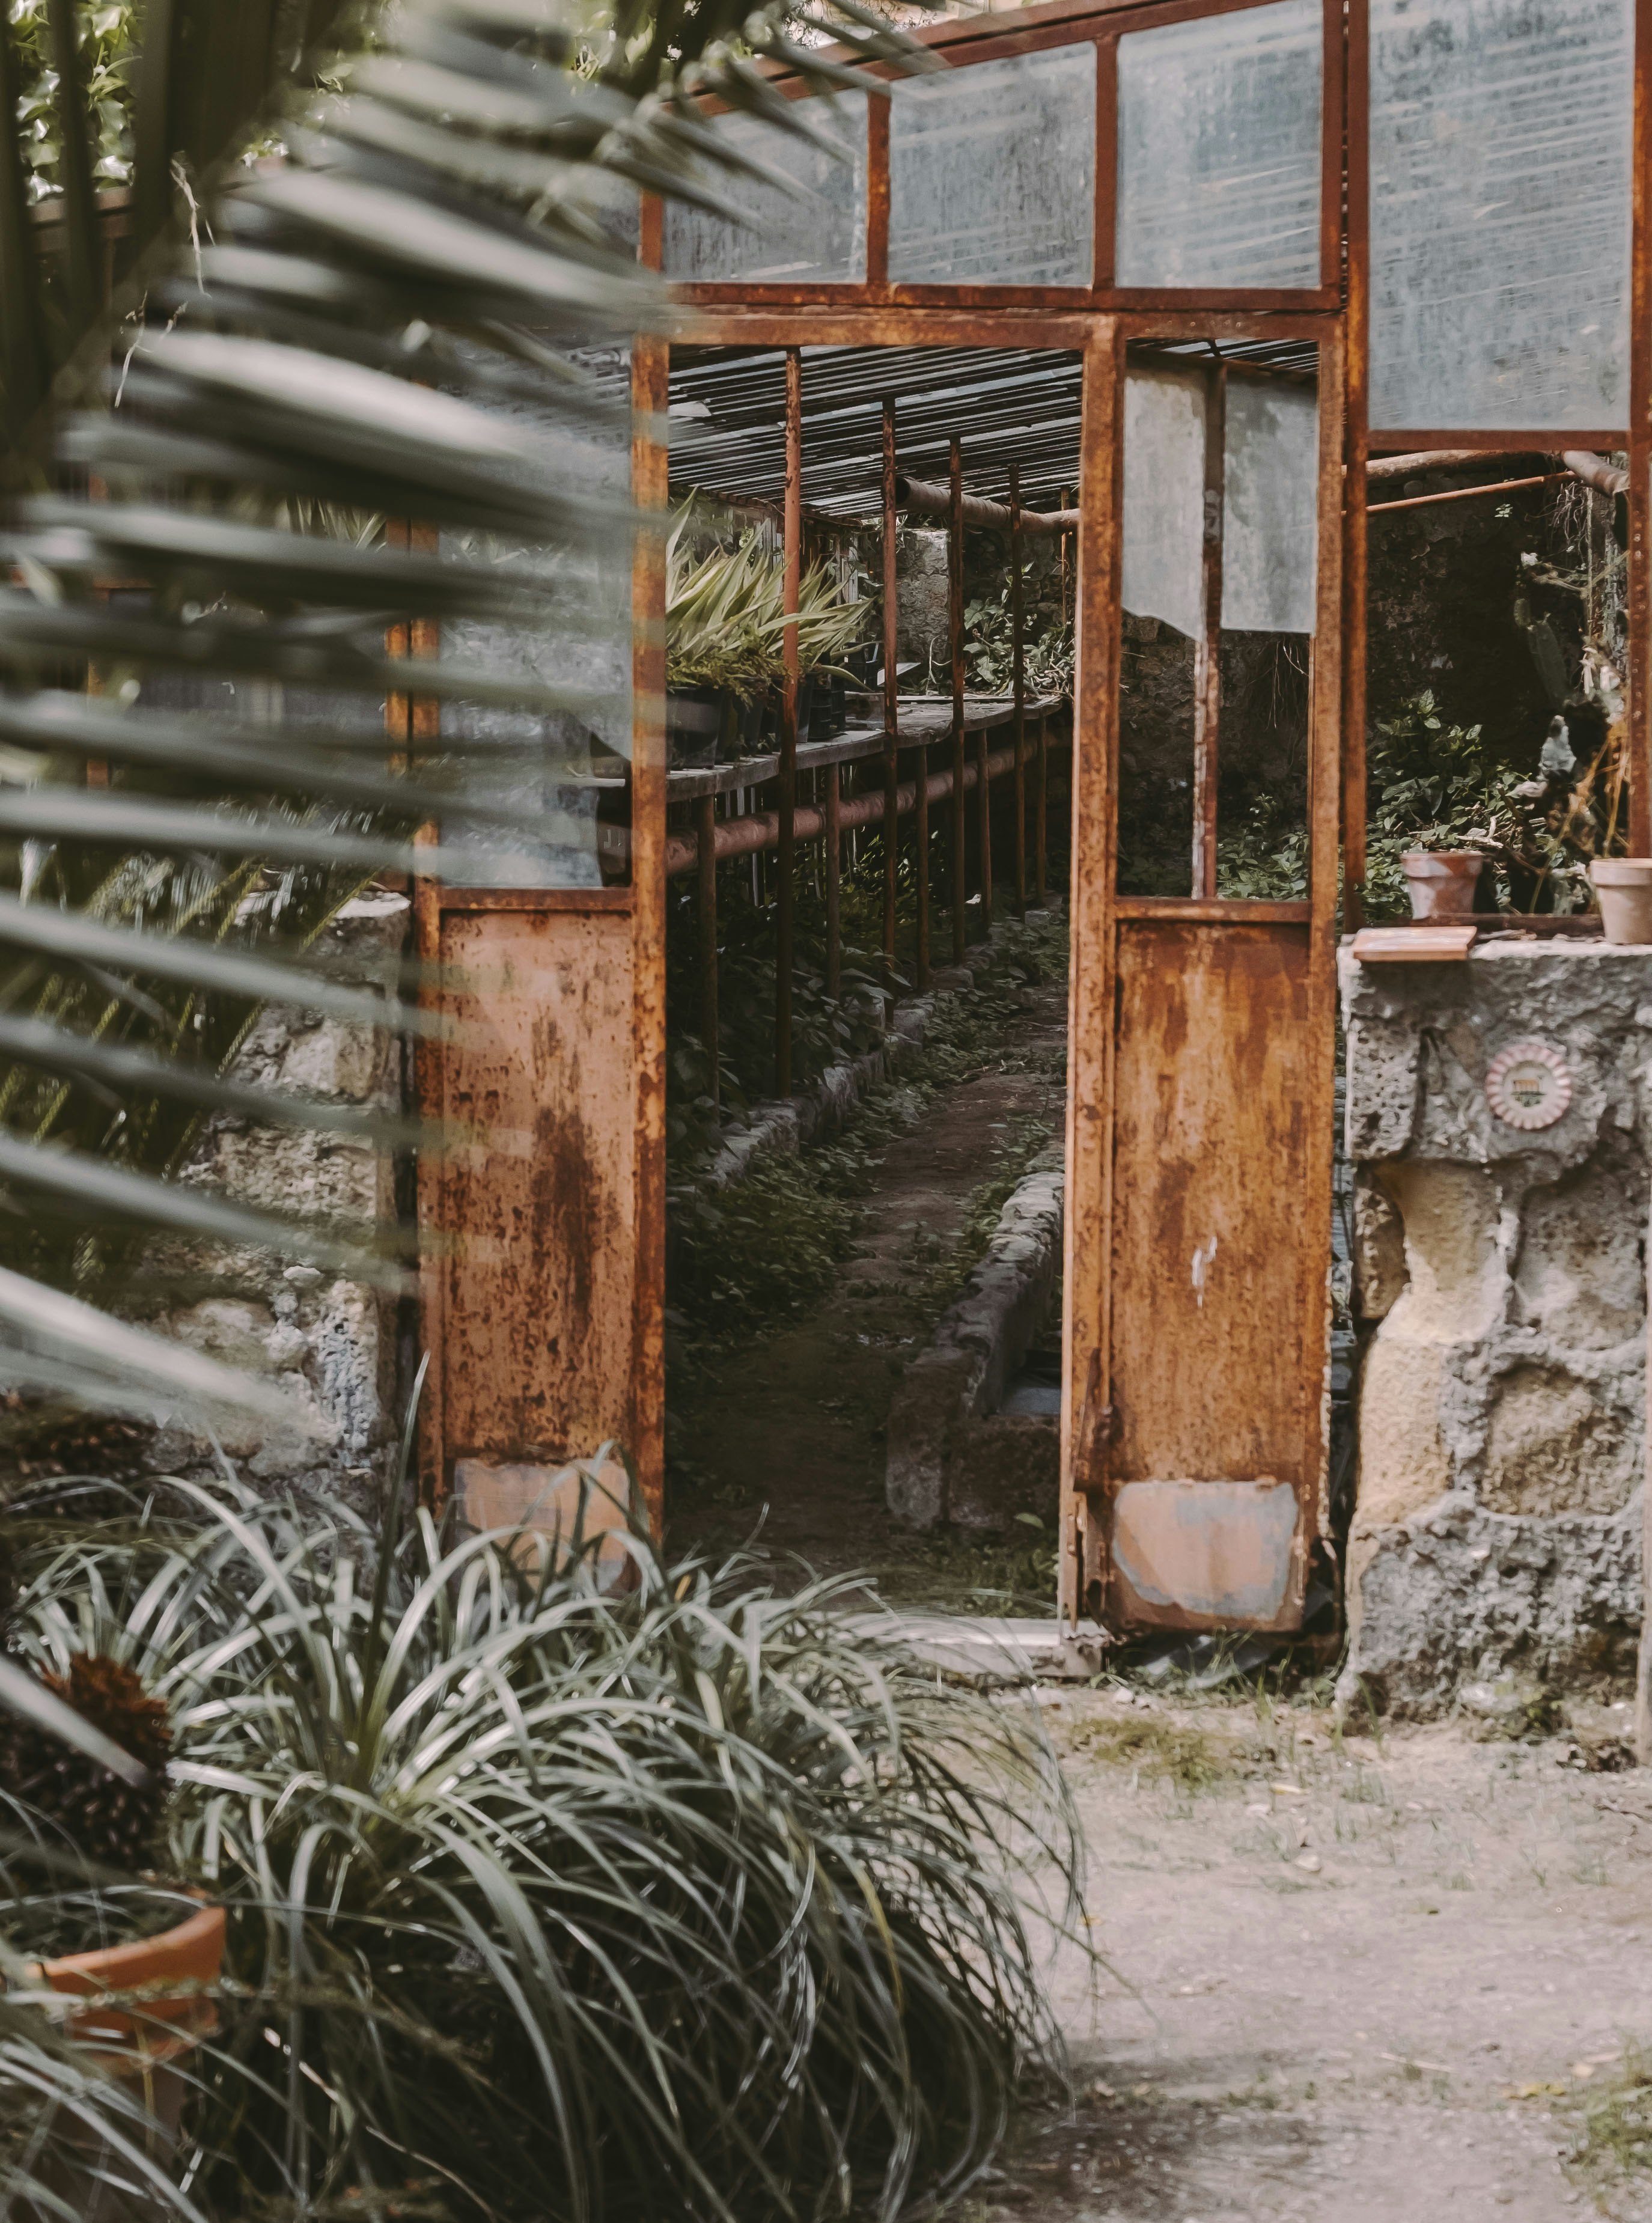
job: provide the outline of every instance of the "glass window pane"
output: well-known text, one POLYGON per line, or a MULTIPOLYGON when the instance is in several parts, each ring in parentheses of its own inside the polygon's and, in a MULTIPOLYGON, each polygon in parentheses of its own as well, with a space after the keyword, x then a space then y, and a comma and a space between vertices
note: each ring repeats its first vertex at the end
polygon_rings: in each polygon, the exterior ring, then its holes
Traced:
POLYGON ((865 280, 868 95, 843 94, 808 103, 808 119, 821 133, 842 145, 844 160, 760 120, 733 114, 715 118, 715 128, 741 151, 791 179, 803 190, 797 196, 737 173, 722 173, 716 187, 747 220, 742 224, 716 219, 676 201, 666 202, 663 265, 666 276, 683 282, 858 283, 865 280))
POLYGON ((1633 60, 1633 0, 1373 0, 1371 28, 1371 424, 1397 430, 1610 430, 1627 425, 1633 60))
POLYGON ((1312 385, 1243 375, 1230 368, 1226 384, 1221 626, 1225 630, 1302 634, 1315 631, 1317 534, 1318 397, 1312 385))
POLYGON ((1203 637, 1202 545, 1206 432, 1206 378, 1201 368, 1131 368, 1126 375, 1122 599, 1124 609, 1136 619, 1158 619, 1191 639, 1203 637))
POLYGON ((1313 287, 1319 283, 1321 172, 1322 16, 1320 0, 1277 0, 1277 3, 1126 35, 1119 44, 1119 173, 1115 280, 1122 287, 1313 287))
POLYGON ((889 276, 897 284, 1089 286, 1094 268, 1096 50, 1088 42, 895 82, 891 117, 889 276))

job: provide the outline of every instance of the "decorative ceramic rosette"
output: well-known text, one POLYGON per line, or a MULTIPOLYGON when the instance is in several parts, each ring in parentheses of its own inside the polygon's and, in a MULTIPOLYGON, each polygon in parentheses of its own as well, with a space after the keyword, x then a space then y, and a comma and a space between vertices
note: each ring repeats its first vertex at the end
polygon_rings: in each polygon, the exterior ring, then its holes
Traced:
POLYGON ((1573 1091, 1573 1076, 1563 1055, 1548 1043, 1530 1039, 1512 1044, 1497 1054, 1485 1074, 1485 1094, 1493 1114, 1505 1124, 1526 1131, 1542 1130, 1559 1122, 1570 1105, 1573 1091))

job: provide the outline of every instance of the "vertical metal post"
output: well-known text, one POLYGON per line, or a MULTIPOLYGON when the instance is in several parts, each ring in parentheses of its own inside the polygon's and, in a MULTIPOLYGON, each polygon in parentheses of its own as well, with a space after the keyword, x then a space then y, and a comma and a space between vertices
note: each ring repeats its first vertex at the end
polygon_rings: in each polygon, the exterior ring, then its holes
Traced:
MULTIPOLYGON (((665 539, 663 513, 653 529, 637 533, 634 569, 632 868, 633 1059, 635 1080, 635 1241, 628 1445, 645 1502, 656 1529, 664 1510, 665 1162, 665 831, 667 790, 665 661, 665 539)), ((664 513, 668 500, 668 453, 653 428, 664 423, 669 403, 669 343, 649 334, 633 343, 632 497, 639 508, 664 513)), ((657 270, 661 260, 663 212, 656 196, 644 201, 640 259, 657 270)))
POLYGON ((699 994, 699 1030, 708 1061, 709 1091, 714 1106, 720 1104, 718 929, 716 901, 716 791, 699 797, 696 803, 699 994))
POLYGON ((1048 801, 1048 718, 1041 713, 1037 723, 1035 845, 1035 901, 1040 909, 1046 904, 1048 801))
MULTIPOLYGON (((883 450, 882 488, 883 526, 883 641, 885 746, 883 763, 885 805, 883 828, 884 868, 883 951, 892 989, 896 944, 899 859, 898 771, 899 726, 898 711, 897 468, 894 398, 885 398, 882 414, 883 450)), ((919 847, 920 881, 926 872, 926 859, 919 847)), ((920 764, 920 784, 924 773, 920 764)))
POLYGON ((785 1100, 791 1088, 793 927, 797 726, 799 686, 799 655, 797 619, 801 570, 802 373, 800 349, 788 348, 785 357, 785 486, 783 611, 788 620, 783 630, 785 671, 779 726, 776 1035, 776 1093, 785 1100))
MULTIPOLYGON (((1074 567, 1075 544, 1074 537, 1063 532, 1060 540, 1060 608, 1062 623, 1064 627, 1069 620, 1069 601, 1070 576, 1074 567)), ((1073 490, 1063 487, 1061 495, 1061 507, 1065 513, 1073 507, 1073 490)), ((1075 626, 1076 615, 1075 609, 1072 618, 1075 626)))
POLYGON ((1024 614, 1018 464, 1011 463, 1009 488, 1011 517, 1010 544, 1014 761, 1013 790, 1015 837, 1014 889, 1017 916, 1025 922, 1026 909, 1026 825, 1024 614))
POLYGON ((1196 898, 1214 898, 1216 893, 1217 787, 1220 690, 1220 611, 1222 581, 1222 520, 1225 484, 1225 415, 1226 365, 1220 362, 1207 368, 1203 543, 1203 633, 1195 651, 1191 894, 1196 898))
POLYGON ((841 767, 835 762, 825 768, 824 845, 826 921, 826 992, 829 998, 835 1000, 841 991, 841 830, 840 822, 841 767))
POLYGON ((950 440, 950 473, 949 602, 951 688, 952 791, 950 800, 951 895, 954 963, 962 963, 966 952, 966 853, 964 690, 962 484, 961 440, 955 433, 950 440))

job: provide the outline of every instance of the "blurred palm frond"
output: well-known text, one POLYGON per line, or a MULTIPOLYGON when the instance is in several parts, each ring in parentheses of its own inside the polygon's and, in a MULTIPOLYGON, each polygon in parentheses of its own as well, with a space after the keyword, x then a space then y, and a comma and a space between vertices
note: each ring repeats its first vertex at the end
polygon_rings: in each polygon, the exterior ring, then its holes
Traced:
MULTIPOLYGON (((79 0, 42 0, 54 62, 53 198, 35 200, 26 124, 0 145, 0 416, 10 500, 0 528, 9 576, 0 608, 0 1270, 60 1297, 49 1334, 21 1330, 26 1303, 0 1305, 4 1380, 138 1408, 236 1384, 102 1313, 152 1228, 360 1264, 392 1249, 384 1234, 252 1214, 173 1179, 206 1114, 325 1124, 323 1112, 224 1075, 266 1001, 413 1027, 418 997, 337 979, 316 945, 344 903, 377 876, 407 872, 420 827, 514 830, 522 879, 545 873, 570 829, 557 774, 603 728, 627 747, 628 641, 615 640, 614 596, 592 586, 628 559, 627 403, 580 359, 661 324, 666 295, 635 255, 640 189, 724 209, 728 173, 767 173, 708 123, 704 96, 794 132, 815 129, 753 64, 768 54, 829 90, 845 72, 799 42, 835 35, 868 58, 915 65, 918 51, 856 0, 812 8, 678 0, 595 16, 550 0, 405 0, 394 10, 327 0, 148 0, 140 12, 128 189, 105 197, 109 22, 79 0), (443 644, 418 664, 417 693, 442 708, 417 764, 384 718, 409 676, 391 650, 418 621, 443 644), (588 680, 563 685, 489 645, 548 631, 588 680)), ((19 28, 0 27, 0 104, 12 103, 40 45, 41 0, 29 0, 19 28)))

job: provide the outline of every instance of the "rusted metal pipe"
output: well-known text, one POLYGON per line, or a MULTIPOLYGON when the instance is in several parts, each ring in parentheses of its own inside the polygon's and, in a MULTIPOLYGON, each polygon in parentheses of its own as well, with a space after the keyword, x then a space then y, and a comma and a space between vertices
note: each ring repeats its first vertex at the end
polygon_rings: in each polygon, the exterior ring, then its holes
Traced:
MULTIPOLYGON (((781 813, 776 810, 716 822, 712 839, 717 861, 761 852, 779 846, 781 813)), ((841 801, 837 816, 840 832, 884 822, 886 797, 881 788, 841 801)), ((929 773, 920 798, 916 780, 901 784, 897 790, 897 810, 901 816, 914 811, 921 800, 926 803, 946 800, 953 792, 953 771, 946 770, 929 773)), ((667 876, 674 877, 698 869, 699 853, 697 835, 683 834, 668 836, 665 852, 667 876)), ((795 838, 799 841, 819 841, 827 831, 826 810, 804 805, 794 810, 795 838)), ((997 779, 1013 770, 1016 753, 1012 746, 989 753, 986 759, 988 779, 997 779)), ((978 763, 965 766, 963 784, 966 795, 976 787, 980 775, 978 763)))
POLYGON ((954 433, 949 446, 949 627, 952 715, 951 726, 953 787, 949 812, 953 961, 962 965, 967 947, 966 822, 962 799, 965 790, 963 535, 963 503, 961 437, 954 433))
POLYGON ((794 863, 797 731, 800 680, 798 614, 801 572, 802 536, 802 370, 800 349, 793 347, 785 355, 785 486, 783 612, 788 621, 783 628, 784 675, 780 721, 779 808, 781 822, 778 848, 775 1085, 777 1096, 783 1101, 791 1094, 791 1066, 794 863))
POLYGON ((841 978, 841 885, 842 813, 840 765, 832 762, 826 769, 826 792, 824 807, 826 900, 826 994, 835 1001, 839 995, 841 978))
MULTIPOLYGON (((899 783, 898 599, 897 456, 894 397, 888 396, 882 405, 882 532, 884 710, 886 740, 883 764, 886 822, 890 829, 884 843, 883 949, 890 985, 893 986, 897 916, 899 851, 895 797, 899 783)), ((920 936, 920 945, 926 954, 926 933, 920 936)))
POLYGON ((1561 452, 1561 461, 1569 471, 1585 483, 1611 497, 1628 494, 1630 477, 1626 470, 1609 463, 1605 457, 1592 451, 1569 450, 1561 452))
MULTIPOLYGON (((950 487, 901 476, 897 479, 898 498, 902 507, 919 515, 950 516, 950 487)), ((1013 515, 1010 507, 979 497, 965 495, 962 501, 962 522, 970 528, 1009 532, 1013 515)), ((1052 513, 1023 510, 1020 521, 1025 530, 1051 532, 1064 532, 1077 530, 1079 512, 1065 508, 1052 513)))
POLYGON ((1573 475, 1567 470, 1528 476, 1367 506, 1367 515, 1426 506, 1433 506, 1549 483, 1573 475))
POLYGON ((1535 453, 1531 448, 1509 450, 1428 450, 1373 457, 1366 464, 1366 482, 1381 482, 1418 475, 1432 470, 1454 469, 1504 462, 1510 457, 1535 453))
POLYGON ((1025 763, 1025 627, 1018 465, 1010 465, 1010 506, 1012 519, 1010 535, 1013 723, 1015 778, 1013 804, 1015 838, 1014 894, 1018 917, 1025 923, 1026 907, 1026 789, 1025 763))
POLYGON ((714 1106, 720 1101, 718 978, 718 933, 716 895, 716 796, 711 793, 698 799, 695 807, 697 830, 698 964, 700 998, 699 1024, 702 1042, 709 1060, 709 1091, 714 1106))

